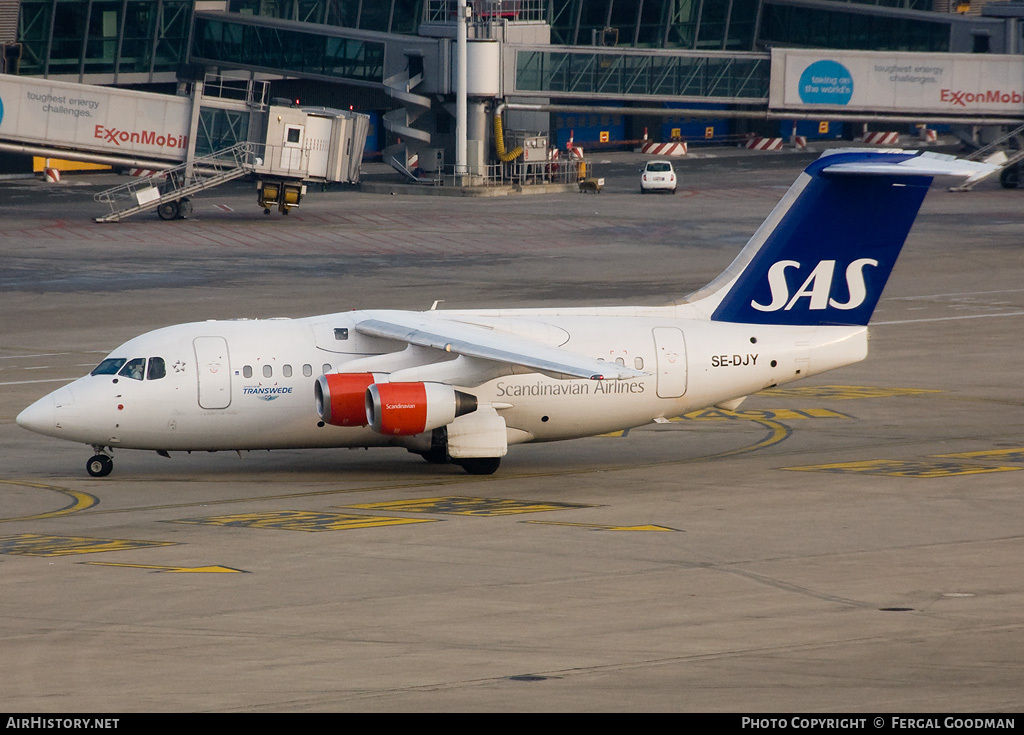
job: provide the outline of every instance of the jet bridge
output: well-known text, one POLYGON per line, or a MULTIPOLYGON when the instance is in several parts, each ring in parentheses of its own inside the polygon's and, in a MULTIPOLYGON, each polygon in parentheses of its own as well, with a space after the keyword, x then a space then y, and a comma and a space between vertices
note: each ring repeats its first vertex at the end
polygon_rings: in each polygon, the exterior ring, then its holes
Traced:
POLYGON ((0 149, 28 154, 70 158, 114 165, 135 165, 159 168, 185 161, 194 142, 190 135, 192 98, 180 95, 166 95, 0 74, 0 149))
POLYGON ((168 95, 0 74, 0 150, 154 170, 154 175, 104 191, 95 198, 112 209, 96 221, 113 222, 154 208, 164 220, 188 217, 191 196, 247 174, 257 177, 258 202, 268 214, 273 206, 285 214, 299 204, 306 190, 304 181, 358 183, 362 154, 369 128, 369 116, 349 111, 265 104, 266 84, 212 75, 194 84, 190 95, 168 95))

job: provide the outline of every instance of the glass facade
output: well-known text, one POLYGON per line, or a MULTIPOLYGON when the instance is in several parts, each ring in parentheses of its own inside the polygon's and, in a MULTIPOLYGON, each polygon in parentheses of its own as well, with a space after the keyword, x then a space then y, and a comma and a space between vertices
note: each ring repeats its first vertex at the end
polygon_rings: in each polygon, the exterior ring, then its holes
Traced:
MULTIPOLYGON (((727 52, 761 51, 778 46, 937 52, 951 50, 952 24, 971 22, 959 16, 923 11, 933 0, 501 0, 475 0, 477 22, 524 17, 549 23, 552 45, 727 52)), ((383 42, 333 38, 325 33, 274 29, 253 18, 272 18, 386 33, 415 34, 423 20, 450 21, 455 0, 228 0, 229 13, 212 20, 212 14, 196 19, 192 52, 200 62, 286 70, 305 75, 379 83, 383 75, 383 42)), ((170 81, 186 61, 195 0, 20 0, 19 39, 23 47, 19 74, 40 75, 118 83, 170 81)), ((687 89, 710 85, 743 91, 762 71, 747 69, 739 58, 720 74, 708 60, 699 65, 675 55, 657 59, 558 54, 554 52, 520 52, 517 65, 522 82, 543 89, 584 85, 597 95, 604 89, 687 89)))
POLYGON ((248 139, 250 112, 244 111, 206 107, 202 107, 200 111, 198 128, 196 138, 196 155, 201 156, 224 150, 248 139))
POLYGON ((192 58, 200 63, 234 65, 333 78, 339 81, 383 82, 385 43, 349 38, 344 38, 254 24, 232 19, 197 17, 195 23, 192 58))
MULTIPOLYGON (((784 37, 783 43, 798 46, 830 45, 837 48, 863 48, 877 38, 884 49, 900 48, 900 38, 909 32, 912 38, 906 43, 916 50, 934 50, 935 36, 949 35, 949 22, 937 13, 935 22, 876 16, 871 24, 861 19, 871 18, 871 7, 930 11, 933 0, 836 0, 822 4, 835 7, 822 9, 764 3, 760 0, 503 0, 478 0, 472 4, 482 20, 498 15, 544 19, 550 25, 552 44, 675 49, 745 51, 762 49, 784 37), (840 40, 836 43, 819 44, 816 39, 823 36, 840 40), (762 23, 759 35, 758 18, 762 12, 772 17, 762 23), (770 23, 770 35, 764 33, 765 22, 770 23), (918 23, 927 26, 926 30, 917 29, 918 23)), ((421 20, 435 22, 451 20, 455 0, 229 0, 231 12, 392 33, 415 34, 421 20)))
POLYGON ((758 0, 548 0, 548 21, 551 26, 552 43, 572 45, 594 45, 711 50, 751 50, 754 45, 754 34, 758 0))
POLYGON ((872 16, 868 6, 914 10, 931 10, 933 0, 838 0, 821 4, 834 6, 822 9, 749 0, 547 0, 553 44, 706 50, 759 50, 776 43, 797 46, 828 46, 836 48, 855 48, 937 50, 943 37, 948 45, 949 22, 937 13, 935 22, 917 19, 872 16), (759 12, 763 13, 762 25, 758 28, 759 12))
POLYGON ((424 11, 424 0, 229 0, 229 11, 250 15, 314 23, 381 32, 415 34, 424 11))
POLYGON ((950 22, 938 20, 934 22, 923 19, 873 14, 860 9, 845 12, 797 5, 776 4, 766 2, 763 7, 760 40, 762 44, 792 47, 816 47, 842 49, 930 52, 946 52, 950 50, 950 22))
POLYGON ((555 96, 595 96, 606 95, 696 97, 758 101, 765 100, 769 77, 769 59, 764 56, 747 56, 683 54, 645 55, 608 52, 554 52, 534 50, 516 51, 517 68, 516 91, 548 92, 555 96))
POLYGON ((23 46, 20 74, 80 77, 93 74, 114 75, 133 75, 129 81, 148 81, 153 74, 170 73, 171 77, 186 60, 186 50, 193 0, 22 0, 20 4, 19 39, 23 46))

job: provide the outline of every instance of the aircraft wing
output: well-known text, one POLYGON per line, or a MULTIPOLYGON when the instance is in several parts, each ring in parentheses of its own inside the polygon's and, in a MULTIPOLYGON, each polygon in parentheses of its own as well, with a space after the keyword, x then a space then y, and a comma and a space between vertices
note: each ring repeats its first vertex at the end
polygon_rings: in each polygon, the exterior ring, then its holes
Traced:
POLYGON ((641 377, 646 373, 613 363, 578 355, 528 339, 499 332, 477 325, 415 313, 388 312, 385 318, 374 318, 358 322, 354 328, 362 334, 398 340, 417 346, 442 350, 456 354, 498 363, 516 365, 556 377, 595 379, 625 379, 641 377))

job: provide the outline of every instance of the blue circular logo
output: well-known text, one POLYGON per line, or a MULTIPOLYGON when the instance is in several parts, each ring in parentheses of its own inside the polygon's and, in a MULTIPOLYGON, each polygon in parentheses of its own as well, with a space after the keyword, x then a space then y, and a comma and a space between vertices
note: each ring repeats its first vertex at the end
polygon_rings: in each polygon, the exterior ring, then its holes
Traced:
POLYGON ((799 97, 806 104, 824 104, 845 105, 849 103, 853 92, 853 81, 852 76, 846 67, 834 60, 820 60, 809 65, 800 76, 799 83, 799 97))

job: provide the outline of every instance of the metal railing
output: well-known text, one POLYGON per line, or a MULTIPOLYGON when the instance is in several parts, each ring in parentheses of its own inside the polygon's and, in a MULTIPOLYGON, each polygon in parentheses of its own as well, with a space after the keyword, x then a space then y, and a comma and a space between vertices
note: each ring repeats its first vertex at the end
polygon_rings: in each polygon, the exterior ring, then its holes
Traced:
POLYGON ((268 102, 269 82, 265 81, 254 80, 251 75, 233 75, 229 72, 222 73, 207 73, 204 78, 202 97, 210 99, 228 100, 246 102, 250 107, 261 110, 265 110, 268 102))
POLYGON ((985 146, 978 149, 964 158, 968 160, 989 162, 998 164, 1000 168, 982 176, 969 178, 958 186, 949 187, 952 192, 963 192, 970 191, 977 184, 998 172, 1017 166, 1024 158, 1024 124, 1009 131, 1001 137, 985 146))
MULTIPOLYGON (((469 0, 468 4, 472 10, 471 23, 485 23, 504 20, 514 22, 541 22, 547 19, 547 0, 469 0)), ((424 4, 423 21, 430 23, 440 23, 455 22, 457 16, 458 0, 427 0, 424 4)))
POLYGON ((190 165, 186 163, 147 176, 135 178, 131 181, 96 194, 94 200, 110 207, 110 214, 97 218, 96 222, 116 222, 142 211, 154 209, 167 202, 178 201, 200 191, 211 188, 232 179, 237 178, 251 171, 256 163, 258 146, 244 142, 213 154, 198 158, 190 165))
POLYGON ((454 165, 445 166, 435 172, 428 172, 416 179, 420 184, 440 186, 468 186, 491 187, 528 186, 557 184, 574 185, 584 178, 593 176, 593 168, 589 161, 582 159, 558 159, 553 161, 523 163, 519 162, 488 164, 481 167, 474 167, 473 172, 457 174, 454 165))

